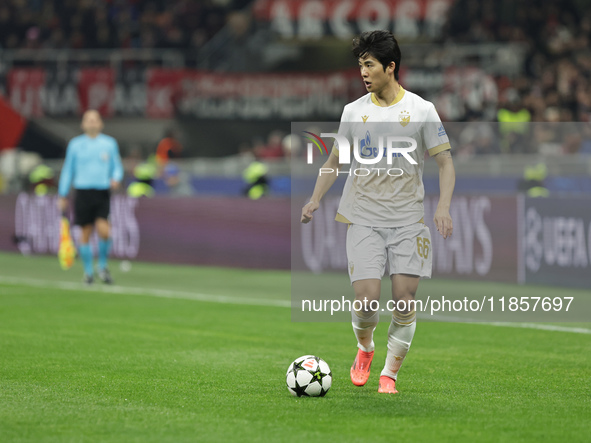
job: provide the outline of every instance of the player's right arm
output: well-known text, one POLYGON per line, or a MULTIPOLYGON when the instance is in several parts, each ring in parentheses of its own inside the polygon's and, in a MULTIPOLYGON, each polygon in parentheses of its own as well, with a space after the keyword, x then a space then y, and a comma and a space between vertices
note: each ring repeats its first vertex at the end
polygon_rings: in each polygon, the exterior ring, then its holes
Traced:
POLYGON ((334 183, 337 178, 340 165, 339 162, 338 151, 333 149, 327 160, 322 167, 322 173, 318 176, 312 196, 309 202, 302 209, 301 223, 307 223, 313 219, 313 214, 319 207, 320 202, 322 198, 334 183))
POLYGON ((58 203, 58 207, 62 212, 66 210, 68 203, 67 196, 69 192, 72 182, 74 174, 74 150, 72 141, 70 141, 67 148, 65 161, 61 171, 59 184, 58 191, 59 196, 58 203))

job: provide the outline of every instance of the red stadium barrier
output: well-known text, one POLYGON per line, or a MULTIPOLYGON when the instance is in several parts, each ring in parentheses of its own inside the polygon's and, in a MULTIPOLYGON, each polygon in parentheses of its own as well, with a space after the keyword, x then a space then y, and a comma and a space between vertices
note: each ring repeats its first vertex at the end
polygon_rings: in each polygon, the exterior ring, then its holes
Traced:
MULTIPOLYGON (((150 118, 172 118, 178 115, 203 119, 259 121, 270 120, 292 121, 297 120, 340 119, 344 105, 366 93, 357 68, 327 72, 249 73, 228 73, 191 69, 150 68, 133 71, 134 75, 123 75, 124 70, 118 74, 110 67, 100 67, 73 69, 65 74, 50 68, 44 69, 14 68, 9 71, 6 84, 7 97, 13 108, 25 117, 59 116, 77 116, 89 108, 96 108, 105 116, 144 116, 150 118)), ((449 119, 459 118, 458 104, 470 102, 471 106, 496 106, 498 93, 496 83, 491 75, 474 66, 451 67, 436 71, 402 66, 400 73, 401 83, 410 90, 428 91, 428 97, 437 104, 439 114, 449 119)))
POLYGON ((277 120, 310 119, 321 116, 339 118, 345 104, 359 97, 365 91, 357 69, 336 71, 325 73, 266 73, 246 74, 225 73, 191 69, 173 69, 153 68, 147 69, 133 81, 118 78, 114 69, 107 67, 74 69, 67 75, 59 75, 55 70, 14 68, 9 71, 6 89, 8 100, 14 109, 26 117, 79 115, 88 108, 98 109, 104 115, 145 116, 151 118, 171 118, 178 114, 209 119, 234 119, 257 120, 273 118, 277 120))

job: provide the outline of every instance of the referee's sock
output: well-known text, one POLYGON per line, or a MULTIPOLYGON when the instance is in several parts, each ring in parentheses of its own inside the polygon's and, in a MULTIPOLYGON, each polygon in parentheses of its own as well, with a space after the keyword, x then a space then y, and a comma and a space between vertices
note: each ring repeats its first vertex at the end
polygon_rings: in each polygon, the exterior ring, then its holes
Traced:
POLYGON ((108 239, 99 239, 98 244, 98 268, 103 271, 107 266, 107 260, 110 252, 112 241, 109 237, 108 239))
POLYGON ((93 258, 92 251, 91 247, 89 243, 85 244, 80 244, 79 249, 80 256, 82 260, 84 267, 84 271, 86 275, 91 276, 93 275, 93 258))

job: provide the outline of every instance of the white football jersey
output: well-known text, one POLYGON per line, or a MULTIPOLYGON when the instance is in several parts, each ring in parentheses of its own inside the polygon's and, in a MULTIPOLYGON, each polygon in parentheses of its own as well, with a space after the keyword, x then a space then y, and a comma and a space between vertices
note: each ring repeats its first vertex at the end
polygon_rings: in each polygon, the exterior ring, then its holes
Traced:
MULTIPOLYGON (((424 217, 423 201, 424 197, 424 188, 422 178, 425 152, 432 156, 444 150, 450 149, 449 139, 433 104, 401 87, 395 100, 387 107, 380 106, 373 94, 369 93, 344 107, 338 134, 344 136, 351 142, 351 165, 341 165, 340 175, 350 166, 349 175, 346 181, 336 217, 337 221, 375 227, 399 227, 418 222, 424 217), (408 154, 417 164, 412 163, 400 153, 392 155, 388 165, 387 146, 387 137, 409 137, 416 141, 416 149, 408 154), (376 164, 365 164, 356 159, 352 149, 358 150, 360 158, 376 164)), ((410 147, 412 143, 395 141, 392 147, 410 147)), ((332 154, 338 156, 339 152, 335 143, 332 154)))

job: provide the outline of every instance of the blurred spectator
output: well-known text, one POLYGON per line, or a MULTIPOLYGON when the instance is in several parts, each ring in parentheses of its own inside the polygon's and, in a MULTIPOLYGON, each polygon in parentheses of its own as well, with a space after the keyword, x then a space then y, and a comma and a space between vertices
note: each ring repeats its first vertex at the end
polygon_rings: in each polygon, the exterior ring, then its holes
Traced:
POLYGON ((48 194, 49 193, 55 193, 57 190, 57 186, 54 173, 52 169, 46 165, 41 164, 37 166, 30 172, 28 177, 29 181, 29 191, 34 193, 39 196, 48 194))
POLYGON ((459 143, 459 150, 458 154, 461 156, 468 156, 484 154, 500 154, 500 149, 493 124, 493 123, 475 121, 465 125, 460 133, 458 141, 459 143))
POLYGON ((269 134, 267 144, 263 146, 259 146, 255 147, 255 154, 259 159, 264 160, 274 160, 282 158, 284 156, 283 139, 283 133, 280 131, 274 131, 269 134))
POLYGON ((526 193, 528 197, 548 197, 549 192, 545 185, 545 180, 548 175, 547 168, 544 163, 538 163, 537 165, 529 166, 525 166, 522 180, 518 183, 518 191, 526 193))
POLYGON ((180 167, 172 162, 169 162, 164 168, 160 177, 166 186, 169 194, 177 196, 189 196, 193 194, 188 174, 183 172, 180 167))
POLYGON ((283 138, 282 143, 283 150, 285 158, 297 157, 300 155, 302 148, 301 142, 301 138, 293 135, 289 134, 283 138))
POLYGON ((527 152, 527 137, 529 132, 531 117, 531 113, 525 108, 520 100, 517 92, 510 88, 507 92, 507 97, 503 106, 499 110, 497 114, 497 118, 499 122, 499 129, 501 136, 501 152, 522 153, 527 152))
POLYGON ((173 130, 167 130, 163 139, 159 143, 157 147, 156 154, 156 160, 159 166, 163 167, 167 164, 171 156, 178 157, 182 149, 182 146, 178 140, 173 130))
POLYGON ((243 178, 246 184, 246 185, 242 193, 249 198, 255 200, 259 199, 267 194, 269 190, 268 166, 256 160, 250 163, 243 173, 243 178))
POLYGON ((139 164, 133 169, 133 181, 127 186, 127 194, 131 197, 137 198, 144 197, 153 197, 155 193, 153 186, 153 182, 157 175, 157 168, 153 161, 147 161, 139 164))
POLYGON ((220 33, 220 40, 224 42, 224 45, 220 47, 213 62, 215 69, 231 72, 246 72, 261 71, 261 66, 262 52, 269 39, 268 33, 261 29, 257 29, 254 25, 251 15, 247 12, 243 11, 232 11, 227 16, 227 25, 220 33))

